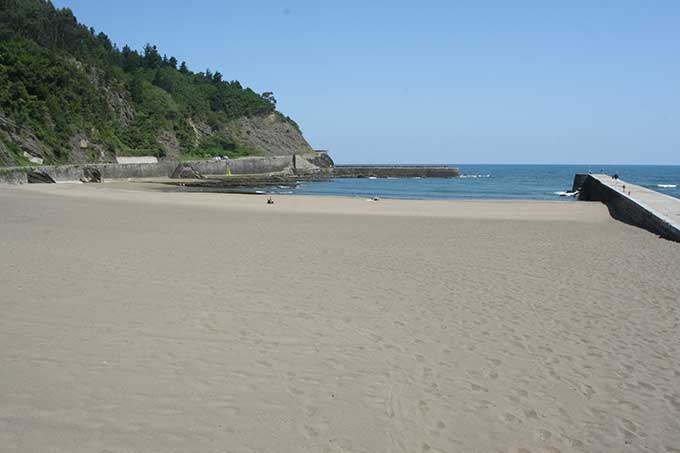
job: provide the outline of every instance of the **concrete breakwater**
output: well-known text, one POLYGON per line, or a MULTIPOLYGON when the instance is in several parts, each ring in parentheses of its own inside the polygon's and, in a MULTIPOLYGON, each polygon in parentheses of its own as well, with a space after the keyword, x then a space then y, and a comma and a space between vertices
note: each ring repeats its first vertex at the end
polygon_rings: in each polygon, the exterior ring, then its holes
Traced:
POLYGON ((606 204, 613 217, 626 223, 638 226, 669 240, 680 242, 680 200, 649 189, 601 174, 576 174, 574 181, 573 190, 579 192, 578 199, 589 201, 600 201, 606 204))
POLYGON ((383 166, 379 165, 375 166, 361 165, 335 165, 332 172, 334 177, 346 178, 367 177, 373 177, 384 178, 388 177, 405 178, 419 177, 428 178, 448 178, 461 176, 459 169, 443 165, 429 166, 387 165, 383 166))

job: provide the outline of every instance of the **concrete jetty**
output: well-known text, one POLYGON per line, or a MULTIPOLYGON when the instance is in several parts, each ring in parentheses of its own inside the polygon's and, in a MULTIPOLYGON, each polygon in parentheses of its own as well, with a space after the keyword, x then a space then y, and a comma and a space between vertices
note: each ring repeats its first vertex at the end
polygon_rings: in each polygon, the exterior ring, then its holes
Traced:
POLYGON ((675 198, 604 174, 577 174, 575 177, 573 191, 579 191, 578 199, 583 200, 604 202, 614 218, 646 229, 664 238, 680 242, 680 199, 675 198))

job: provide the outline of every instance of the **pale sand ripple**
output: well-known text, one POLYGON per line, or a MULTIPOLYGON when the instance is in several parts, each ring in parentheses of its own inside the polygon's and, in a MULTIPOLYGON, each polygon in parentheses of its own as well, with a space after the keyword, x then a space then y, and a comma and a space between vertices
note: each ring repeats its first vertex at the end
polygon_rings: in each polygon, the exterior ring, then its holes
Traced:
POLYGON ((456 452, 680 451, 680 245, 610 219, 605 207, 596 203, 379 201, 315 197, 278 197, 272 207, 256 196, 141 192, 134 186, 102 185, 0 187, 0 451, 127 452, 203 451, 456 452))

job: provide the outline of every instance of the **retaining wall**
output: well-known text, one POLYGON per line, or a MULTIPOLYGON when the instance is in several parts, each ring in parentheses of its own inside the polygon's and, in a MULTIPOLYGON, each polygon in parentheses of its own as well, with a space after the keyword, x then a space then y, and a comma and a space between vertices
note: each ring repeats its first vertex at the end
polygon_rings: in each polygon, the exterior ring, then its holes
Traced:
POLYGON ((249 157, 236 159, 217 161, 189 161, 185 163, 204 175, 223 175, 230 173, 233 175, 244 175, 259 174, 276 173, 292 169, 293 165, 293 156, 273 156, 269 157, 249 157))
MULTIPOLYGON (((171 175, 180 162, 175 160, 163 160, 156 163, 135 163, 131 164, 103 163, 49 166, 11 167, 0 167, 0 183, 20 184, 27 183, 27 173, 34 171, 42 172, 48 175, 57 182, 64 182, 79 181, 83 176, 84 168, 95 168, 99 170, 103 179, 118 179, 167 177, 171 175)), ((271 157, 255 157, 216 161, 193 161, 183 162, 205 175, 225 175, 229 171, 235 175, 278 173, 293 168, 293 156, 273 156, 271 157)))

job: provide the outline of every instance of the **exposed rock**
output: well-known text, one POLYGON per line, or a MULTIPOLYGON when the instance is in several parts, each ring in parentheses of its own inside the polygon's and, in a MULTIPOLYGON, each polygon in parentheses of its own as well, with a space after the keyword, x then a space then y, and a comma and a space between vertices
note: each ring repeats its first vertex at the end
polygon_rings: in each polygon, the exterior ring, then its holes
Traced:
POLYGON ((315 154, 310 156, 311 155, 305 155, 303 156, 307 161, 316 166, 320 168, 331 168, 334 166, 334 162, 327 152, 315 152, 315 154))
POLYGON ((83 175, 80 179, 81 182, 86 183, 102 183, 102 177, 101 173, 97 168, 91 167, 85 167, 83 170, 83 175))
POLYGON ((214 133, 213 129, 205 122, 199 121, 194 122, 193 118, 187 118, 187 123, 189 124, 193 131, 198 143, 200 139, 205 137, 210 136, 214 133))
POLYGON ((13 142, 18 145, 20 149, 35 157, 43 158, 44 159, 52 153, 49 150, 35 135, 31 129, 25 126, 20 126, 5 116, 0 111, 0 128, 9 138, 13 142))
POLYGON ((44 161, 43 160, 42 158, 33 156, 30 154, 24 151, 23 154, 23 156, 29 160, 30 162, 42 165, 44 161))
POLYGON ((16 161, 14 156, 6 146, 0 138, 0 166, 12 166, 16 165, 16 161))
POLYGON ((36 170, 32 170, 27 173, 27 183, 55 183, 54 179, 46 173, 41 171, 36 170))
POLYGON ((134 118, 135 114, 135 110, 131 103, 127 100, 123 94, 105 85, 104 90, 107 103, 116 115, 119 123, 123 127, 127 127, 134 118))
POLYGON ((240 118, 227 125, 225 132, 240 144, 262 151, 267 155, 288 155, 313 153, 313 149, 305 139, 295 125, 288 121, 280 114, 276 112, 266 115, 240 118))
MULTIPOLYGON (((69 163, 78 163, 85 164, 93 162, 105 162, 113 160, 113 155, 109 152, 107 152, 105 147, 100 144, 93 141, 86 134, 79 134, 69 139, 69 148, 70 146, 69 159, 69 163)), ((90 135, 96 135, 96 130, 90 131, 90 135)))
POLYGON ((174 131, 163 130, 159 134, 158 138, 158 142, 165 152, 167 156, 178 157, 180 152, 180 145, 178 140, 174 131))
POLYGON ((127 127, 134 118, 135 114, 134 108, 123 93, 114 87, 106 83, 106 78, 100 69, 87 65, 74 58, 67 58, 67 61, 74 65, 78 70, 83 72, 95 87, 97 91, 103 95, 106 102, 109 107, 114 114, 120 126, 127 127))
POLYGON ((314 174, 329 174, 332 172, 334 164, 331 158, 325 153, 304 153, 306 154, 294 155, 293 157, 294 161, 294 172, 299 175, 314 174))
POLYGON ((204 177, 200 172, 195 169, 190 165, 184 163, 180 163, 174 171, 170 177, 174 179, 203 179, 204 177))

